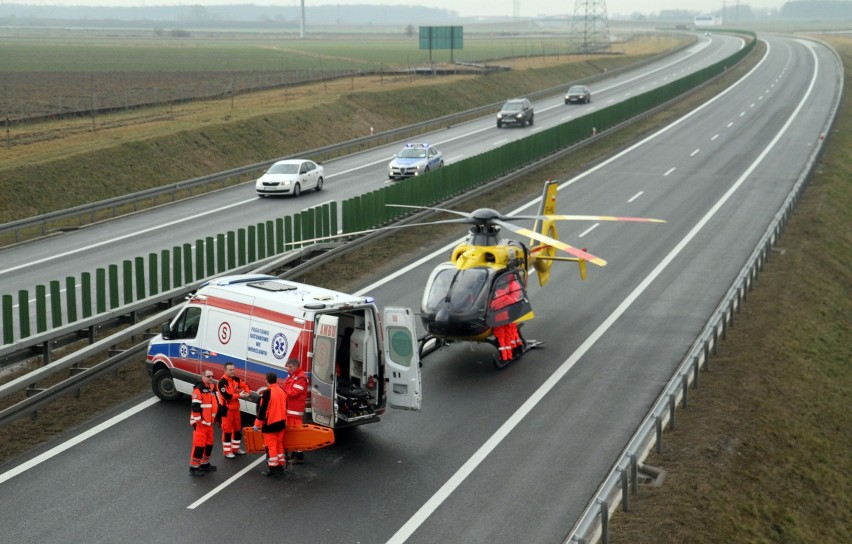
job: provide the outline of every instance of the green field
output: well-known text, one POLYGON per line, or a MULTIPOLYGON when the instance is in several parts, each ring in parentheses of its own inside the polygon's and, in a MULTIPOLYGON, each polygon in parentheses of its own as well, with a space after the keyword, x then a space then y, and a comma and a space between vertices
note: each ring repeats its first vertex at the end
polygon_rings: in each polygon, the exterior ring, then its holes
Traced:
MULTIPOLYGON (((162 71, 167 72, 266 71, 304 69, 348 70, 353 69, 375 71, 389 67, 395 68, 428 63, 429 51, 420 49, 417 36, 383 35, 359 38, 335 36, 322 39, 301 40, 291 35, 268 34, 227 38, 221 37, 190 36, 186 38, 138 37, 102 37, 84 40, 65 35, 34 43, 21 37, 0 36, 0 72, 91 72, 162 71)), ((466 36, 463 49, 452 51, 453 61, 478 63, 519 56, 565 56, 572 51, 572 42, 565 32, 539 35, 507 36, 466 36)), ((431 55, 434 62, 450 62, 450 50, 434 50, 431 55)))

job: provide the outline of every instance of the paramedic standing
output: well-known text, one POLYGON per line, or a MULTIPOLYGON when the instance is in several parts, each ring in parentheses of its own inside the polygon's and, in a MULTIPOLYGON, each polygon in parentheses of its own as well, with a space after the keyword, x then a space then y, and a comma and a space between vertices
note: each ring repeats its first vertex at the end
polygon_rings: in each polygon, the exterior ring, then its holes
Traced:
POLYGON ((257 418, 254 424, 255 431, 259 428, 263 431, 264 444, 267 450, 267 470, 262 473, 267 476, 283 475, 284 471, 285 459, 283 439, 285 430, 287 399, 286 394, 277 383, 278 375, 274 372, 269 372, 266 376, 267 389, 261 395, 257 405, 257 418))
MULTIPOLYGON (((295 429, 302 426, 308 389, 308 380, 302 368, 298 359, 292 358, 285 363, 285 367, 289 374, 283 384, 283 389, 287 396, 287 410, 286 425, 288 429, 295 429)), ((290 460, 295 463, 301 463, 304 459, 304 455, 302 451, 295 451, 290 460)))
POLYGON ((236 370, 233 363, 226 363, 224 368, 225 372, 218 383, 218 391, 223 401, 223 408, 221 418, 223 453, 226 459, 233 459, 238 455, 245 455, 245 451, 241 450, 242 428, 240 405, 240 399, 249 397, 249 386, 236 375, 236 370))
POLYGON ((217 414, 218 406, 214 375, 211 370, 205 370, 202 375, 202 381, 195 384, 192 394, 190 423, 193 429, 192 449, 190 461, 190 474, 194 476, 202 476, 207 472, 214 471, 218 468, 209 462, 214 443, 214 432, 213 425, 217 414))

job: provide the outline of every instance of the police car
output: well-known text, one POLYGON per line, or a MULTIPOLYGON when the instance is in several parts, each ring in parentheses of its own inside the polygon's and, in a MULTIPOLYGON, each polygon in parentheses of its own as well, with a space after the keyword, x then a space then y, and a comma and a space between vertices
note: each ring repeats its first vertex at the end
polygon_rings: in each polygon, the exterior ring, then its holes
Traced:
POLYGON ((392 180, 403 179, 413 176, 424 174, 429 171, 444 166, 442 154, 439 150, 427 143, 408 143, 403 148, 388 164, 388 178, 392 180))

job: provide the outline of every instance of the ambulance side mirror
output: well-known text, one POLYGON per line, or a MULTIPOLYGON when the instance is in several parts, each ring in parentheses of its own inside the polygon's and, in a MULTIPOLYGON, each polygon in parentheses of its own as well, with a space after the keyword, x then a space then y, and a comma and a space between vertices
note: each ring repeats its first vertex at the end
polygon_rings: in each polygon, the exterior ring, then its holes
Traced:
POLYGON ((162 334, 163 339, 168 340, 172 339, 171 338, 171 331, 169 323, 168 322, 163 325, 161 334, 162 334))

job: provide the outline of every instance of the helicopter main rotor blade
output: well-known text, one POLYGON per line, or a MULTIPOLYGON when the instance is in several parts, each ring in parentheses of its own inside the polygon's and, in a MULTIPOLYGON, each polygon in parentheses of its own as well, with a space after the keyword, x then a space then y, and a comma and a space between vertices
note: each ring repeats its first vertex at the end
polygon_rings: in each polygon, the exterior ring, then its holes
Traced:
POLYGON ((331 241, 339 239, 376 233, 386 231, 398 230, 410 228, 446 224, 472 224, 476 221, 462 217, 462 218, 420 223, 415 223, 400 225, 391 225, 358 231, 337 234, 289 242, 294 245, 302 245, 325 241, 331 241))
POLYGON ((612 216, 584 215, 549 215, 544 218, 555 220, 586 220, 607 221, 630 222, 641 222, 664 223, 667 221, 658 219, 634 217, 612 216))
POLYGON ((442 208, 421 206, 410 205, 396 204, 386 204, 387 207, 407 208, 411 209, 435 211, 443 212, 461 216, 463 217, 470 218, 471 214, 467 212, 463 212, 455 210, 451 210, 442 208))
POLYGON ((603 259, 593 255, 587 252, 555 239, 532 230, 520 227, 501 221, 495 221, 495 222, 512 231, 523 236, 527 236, 537 241, 557 248, 573 256, 584 260, 601 267, 606 266, 607 262, 603 259))

